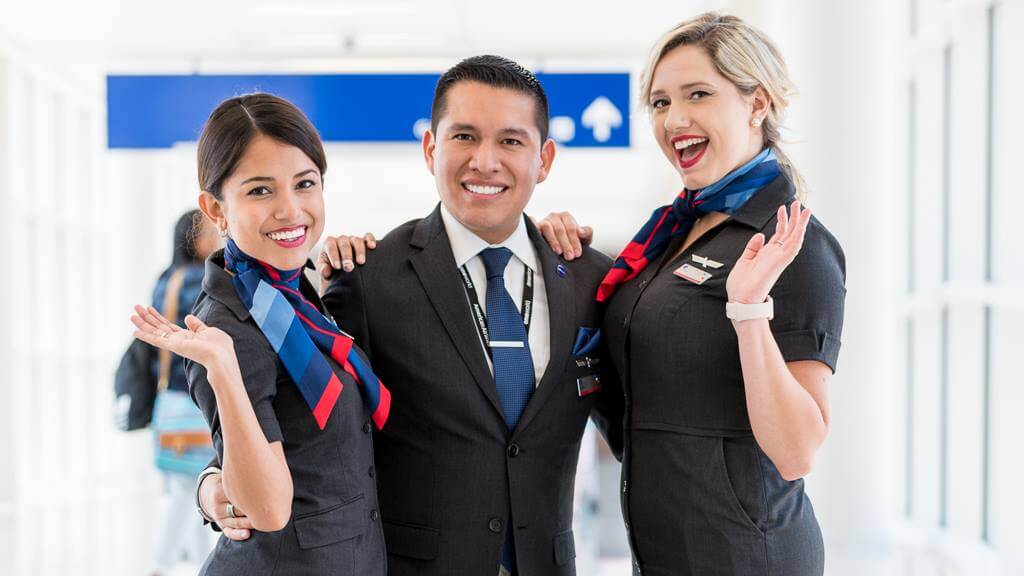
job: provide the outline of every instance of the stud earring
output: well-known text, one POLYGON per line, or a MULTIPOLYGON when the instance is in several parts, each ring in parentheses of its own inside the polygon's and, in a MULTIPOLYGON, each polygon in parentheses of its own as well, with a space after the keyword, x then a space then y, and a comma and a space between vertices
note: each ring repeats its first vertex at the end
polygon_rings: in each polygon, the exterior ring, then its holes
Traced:
POLYGON ((760 127, 762 123, 762 119, 758 117, 754 117, 751 121, 751 125, 754 127, 760 127))

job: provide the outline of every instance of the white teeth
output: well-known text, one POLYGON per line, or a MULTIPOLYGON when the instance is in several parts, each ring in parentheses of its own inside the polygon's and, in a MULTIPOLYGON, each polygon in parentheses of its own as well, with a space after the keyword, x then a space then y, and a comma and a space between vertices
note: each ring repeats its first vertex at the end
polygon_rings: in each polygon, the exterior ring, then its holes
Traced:
POLYGON ((688 147, 692 145, 703 143, 709 140, 706 138, 691 138, 689 139, 681 140, 674 143, 675 149, 680 150, 688 147))
POLYGON ((266 235, 274 240, 283 241, 293 240, 303 236, 306 232, 306 227, 302 227, 291 230, 282 232, 273 232, 266 235))
POLYGON ((465 187, 470 191, 476 194, 489 195, 495 195, 499 193, 505 189, 505 187, 495 186, 482 186, 470 184, 464 184, 465 187))

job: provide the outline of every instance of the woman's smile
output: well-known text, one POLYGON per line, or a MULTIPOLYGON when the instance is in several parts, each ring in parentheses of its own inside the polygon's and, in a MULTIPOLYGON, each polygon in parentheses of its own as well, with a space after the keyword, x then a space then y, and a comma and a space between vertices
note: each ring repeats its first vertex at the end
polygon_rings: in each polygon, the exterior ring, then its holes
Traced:
POLYGON ((696 135, 690 135, 686 134, 672 138, 671 143, 677 154, 679 166, 685 170, 693 167, 702 159, 707 149, 709 141, 707 137, 696 135))
POLYGON ((293 248, 302 246, 306 240, 308 227, 304 225, 298 226, 278 229, 265 235, 283 248, 293 248))

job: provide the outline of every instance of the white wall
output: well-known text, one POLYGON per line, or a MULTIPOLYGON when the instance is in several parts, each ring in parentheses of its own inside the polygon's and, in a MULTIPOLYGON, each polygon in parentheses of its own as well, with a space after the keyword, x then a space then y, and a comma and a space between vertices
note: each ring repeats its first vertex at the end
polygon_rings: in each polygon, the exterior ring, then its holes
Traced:
POLYGON ((123 198, 110 192, 103 164, 103 98, 100 79, 84 84, 7 44, 0 44, 0 182, 7 211, 2 233, 5 280, 0 288, 0 310, 6 327, 0 345, 3 365, 8 368, 0 410, 0 536, 0 555, 4 560, 4 573, 31 575, 129 569, 143 570, 134 510, 146 509, 157 491, 144 463, 149 438, 119 436, 112 427, 111 374, 119 349, 128 342, 122 292, 133 273, 124 266, 124 247, 139 240, 125 231, 126 213, 123 198))
MULTIPOLYGON (((1022 470, 1016 441, 1024 431, 1017 409, 1022 398, 1012 355, 1020 338, 1012 331, 1022 317, 1019 301, 1024 285, 1012 230, 1022 204, 1012 171, 1022 119, 1013 106, 1024 80, 1016 55, 1024 53, 1017 29, 1024 20, 1021 2, 939 1, 824 3, 797 0, 778 2, 765 12, 766 28, 779 40, 803 92, 791 123, 803 145, 793 146, 795 158, 818 191, 810 203, 844 245, 847 254, 848 292, 843 354, 833 389, 834 427, 809 485, 831 550, 861 558, 896 556, 962 574, 1016 574, 1024 572, 1019 549, 1021 504, 1015 493, 1022 470), (994 6, 992 137, 988 135, 989 10, 994 6), (986 277, 986 241, 991 231, 992 278, 986 277), (986 189, 991 178, 991 227, 987 220, 986 189)), ((854 563, 831 566, 831 573, 864 573, 854 563)))

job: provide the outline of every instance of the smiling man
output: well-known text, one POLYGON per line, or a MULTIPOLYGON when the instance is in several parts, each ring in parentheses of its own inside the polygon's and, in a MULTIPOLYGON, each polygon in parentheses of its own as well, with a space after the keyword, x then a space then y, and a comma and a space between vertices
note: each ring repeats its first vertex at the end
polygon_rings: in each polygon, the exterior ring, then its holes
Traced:
MULTIPOLYGON (((555 145, 548 137, 547 97, 534 75, 511 60, 495 56, 478 56, 462 61, 441 76, 434 95, 431 129, 423 136, 423 154, 442 202, 430 215, 398 227, 381 240, 366 264, 350 272, 335 273, 323 299, 340 326, 354 336, 393 395, 389 424, 374 436, 376 467, 365 472, 377 479, 381 510, 366 518, 343 518, 324 528, 355 538, 369 522, 383 521, 391 576, 518 574, 532 576, 575 574, 572 523, 574 481, 580 443, 588 417, 593 417, 617 454, 622 444, 622 390, 604 358, 594 294, 612 261, 586 247, 581 256, 567 263, 552 251, 523 212, 537 184, 546 180, 555 156, 555 145)), ((201 487, 203 506, 221 521, 226 506, 213 476, 201 487)))

